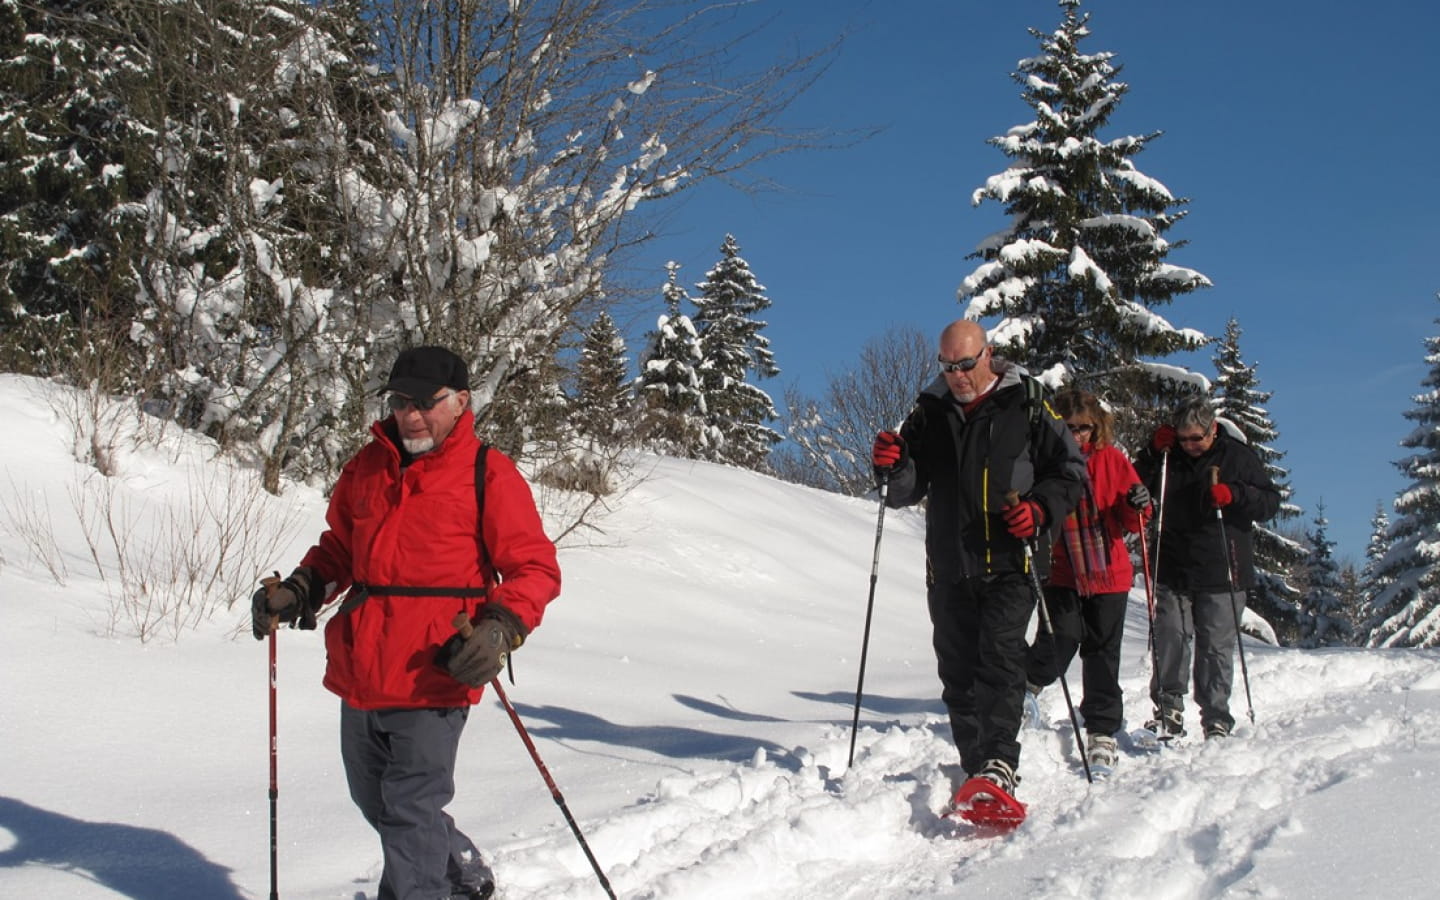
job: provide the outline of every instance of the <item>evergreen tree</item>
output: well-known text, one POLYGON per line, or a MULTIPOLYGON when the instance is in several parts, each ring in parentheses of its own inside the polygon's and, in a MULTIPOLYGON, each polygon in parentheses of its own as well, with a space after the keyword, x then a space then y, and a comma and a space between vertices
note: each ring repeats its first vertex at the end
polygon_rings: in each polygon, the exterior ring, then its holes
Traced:
POLYGON ((706 412, 699 371, 702 355, 698 333, 690 317, 682 311, 682 304, 689 302, 685 289, 678 281, 679 264, 671 261, 667 266, 667 280, 662 292, 666 307, 655 328, 647 337, 647 346, 641 358, 636 390, 642 409, 641 437, 646 446, 660 453, 690 458, 700 455, 707 434, 704 416, 706 412))
POLYGON ((1339 568, 1333 554, 1335 544, 1328 536, 1328 519, 1324 516, 1324 502, 1318 502, 1316 509, 1313 530, 1306 534, 1311 547, 1305 562, 1307 589, 1301 603, 1302 618, 1301 645, 1307 647, 1331 646, 1348 643, 1354 625, 1346 618, 1339 568))
POLYGON ((1379 576, 1389 581, 1373 602, 1382 619, 1370 634, 1370 646, 1391 647, 1440 647, 1440 337, 1425 338, 1426 362, 1431 368, 1422 383, 1425 390, 1412 397, 1413 408, 1403 414, 1417 426, 1399 443, 1415 452, 1395 463, 1411 483, 1394 499, 1396 518, 1389 534, 1390 548, 1378 566, 1379 576))
POLYGON ((1359 589, 1364 603, 1364 616, 1360 620, 1363 624, 1366 646, 1377 646, 1377 632, 1382 623, 1398 612, 1398 608, 1385 609, 1378 606, 1377 600, 1392 581, 1383 572, 1383 562, 1392 544, 1390 536, 1391 526, 1383 504, 1377 501, 1375 513, 1371 520, 1371 533, 1365 552, 1365 561, 1359 575, 1359 589))
POLYGON ((1200 347, 1207 339, 1197 331, 1175 328, 1152 309, 1211 283, 1202 273, 1166 262, 1170 252, 1184 244, 1166 239, 1167 232, 1184 217, 1183 204, 1163 184, 1139 171, 1132 160, 1160 133, 1103 140, 1098 136, 1129 87, 1118 79, 1111 53, 1082 54, 1079 44, 1089 33, 1089 15, 1078 13, 1079 0, 1059 0, 1064 13, 1060 27, 1050 35, 1030 28, 1042 51, 1021 61, 1013 77, 1037 118, 989 141, 1014 162, 973 193, 974 204, 990 199, 1003 205, 1010 222, 1006 229, 985 239, 970 257, 983 260, 957 290, 968 319, 999 318, 989 335, 1000 349, 1054 386, 1062 381, 1095 379, 1087 388, 1103 395, 1115 412, 1121 437, 1132 441, 1153 416, 1139 408, 1148 403, 1169 405, 1179 394, 1192 390, 1194 378, 1173 376, 1174 368, 1141 362, 1200 347))
POLYGON ((1285 454, 1273 446, 1278 434, 1266 407, 1272 396, 1271 392, 1259 390, 1255 366, 1244 363, 1239 346, 1241 330, 1236 319, 1230 318, 1214 360, 1217 376, 1212 386, 1217 413, 1238 428, 1267 471, 1280 493, 1282 501, 1278 514, 1269 522, 1255 524, 1254 535, 1256 582, 1247 599, 1251 609, 1270 623, 1281 643, 1292 645, 1300 635, 1298 602, 1301 594, 1291 583, 1290 573, 1307 560, 1308 551, 1305 546, 1280 534, 1281 523, 1300 515, 1301 509, 1290 501, 1293 491, 1288 482, 1288 471, 1279 464, 1285 454))
POLYGON ((628 361, 624 340, 610 315, 602 310, 585 334, 576 370, 577 394, 574 404, 573 419, 579 435, 606 449, 618 445, 628 429, 627 423, 632 405, 631 384, 627 376, 628 361))
POLYGON ((100 375, 105 390, 119 391, 131 386, 124 377, 76 363, 88 341, 92 353, 112 357, 130 350, 125 340, 136 286, 132 263, 145 231, 144 196, 158 173, 150 127, 138 120, 130 105, 135 75, 150 67, 150 53, 123 22, 125 4, 22 3, 0 2, 0 51, 7 63, 0 72, 0 104, 7 111, 0 123, 0 362, 6 370, 43 375, 76 374, 80 383, 100 375))
POLYGON ((720 440, 701 449, 703 457, 756 470, 763 468, 772 446, 783 438, 765 424, 778 418, 770 395, 746 380, 752 374, 761 379, 779 374, 767 339, 760 333, 766 323, 752 318, 771 304, 745 261, 733 236, 727 234, 721 246, 721 259, 706 275, 706 280, 698 284, 696 319, 702 357, 700 372, 708 427, 720 440))

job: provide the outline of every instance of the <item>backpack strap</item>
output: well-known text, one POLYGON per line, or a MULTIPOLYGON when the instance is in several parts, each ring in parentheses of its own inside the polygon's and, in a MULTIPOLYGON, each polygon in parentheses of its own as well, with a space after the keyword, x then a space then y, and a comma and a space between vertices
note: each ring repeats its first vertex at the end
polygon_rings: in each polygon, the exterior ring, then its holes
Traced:
MULTIPOLYGON (((487 444, 481 442, 476 454, 474 470, 477 516, 477 538, 482 560, 485 566, 493 570, 489 553, 484 540, 483 529, 484 515, 485 481, 489 448, 487 444)), ((500 575, 495 572, 497 580, 500 575)))

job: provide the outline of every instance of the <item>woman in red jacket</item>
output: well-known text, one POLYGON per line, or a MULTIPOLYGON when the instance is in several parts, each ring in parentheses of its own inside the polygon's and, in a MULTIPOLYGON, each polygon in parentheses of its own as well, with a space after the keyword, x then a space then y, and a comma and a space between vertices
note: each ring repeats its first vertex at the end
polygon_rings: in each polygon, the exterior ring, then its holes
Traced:
MULTIPOLYGON (((1087 757, 1092 766, 1111 767, 1116 762, 1117 748, 1113 735, 1123 726, 1122 692, 1119 683, 1120 653, 1128 594, 1133 578, 1133 567, 1122 537, 1139 531, 1151 499, 1129 460, 1112 442, 1112 418, 1091 393, 1073 389, 1057 394, 1052 403, 1077 441, 1086 460, 1089 483, 1079 505, 1066 518, 1053 547, 1050 577, 1045 588, 1046 605, 1056 634, 1037 633, 1027 655, 1028 706, 1043 687, 1055 681, 1079 651, 1082 663, 1083 697, 1079 708, 1085 722, 1087 757)), ((1038 719, 1038 705, 1030 713, 1038 719)))

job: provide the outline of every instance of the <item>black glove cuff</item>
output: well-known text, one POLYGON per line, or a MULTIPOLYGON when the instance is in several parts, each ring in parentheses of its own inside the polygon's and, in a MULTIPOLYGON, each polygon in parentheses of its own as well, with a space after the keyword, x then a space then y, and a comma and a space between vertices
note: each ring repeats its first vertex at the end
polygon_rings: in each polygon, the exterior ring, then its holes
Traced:
POLYGON ((478 621, 485 619, 493 619, 502 625, 506 630, 511 642, 511 649, 518 649, 524 642, 530 631, 515 613, 501 603, 491 601, 484 604, 478 609, 474 618, 478 621))

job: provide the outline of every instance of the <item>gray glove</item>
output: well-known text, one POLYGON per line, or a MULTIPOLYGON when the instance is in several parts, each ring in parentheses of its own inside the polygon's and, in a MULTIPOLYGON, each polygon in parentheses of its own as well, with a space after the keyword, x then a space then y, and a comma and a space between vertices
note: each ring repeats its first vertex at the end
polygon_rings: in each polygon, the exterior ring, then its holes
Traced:
POLYGON ((513 612, 497 603, 490 603, 483 605, 473 620, 462 614, 457 618, 457 632, 437 651, 436 662, 458 681, 473 687, 480 687, 498 676, 505 666, 510 652, 523 644, 525 631, 524 626, 513 612))
POLYGON ((1137 482, 1131 486, 1126 496, 1126 502, 1134 509, 1141 512, 1151 506, 1152 498, 1148 490, 1144 484, 1137 482))
POLYGON ((296 568, 288 578, 280 580, 277 572, 275 576, 262 579, 262 586, 252 597, 252 633, 257 640, 263 640, 278 623, 289 623, 292 628, 296 627, 307 630, 315 630, 317 623, 316 614, 319 604, 313 593, 316 586, 321 586, 313 569, 301 566, 296 568))

